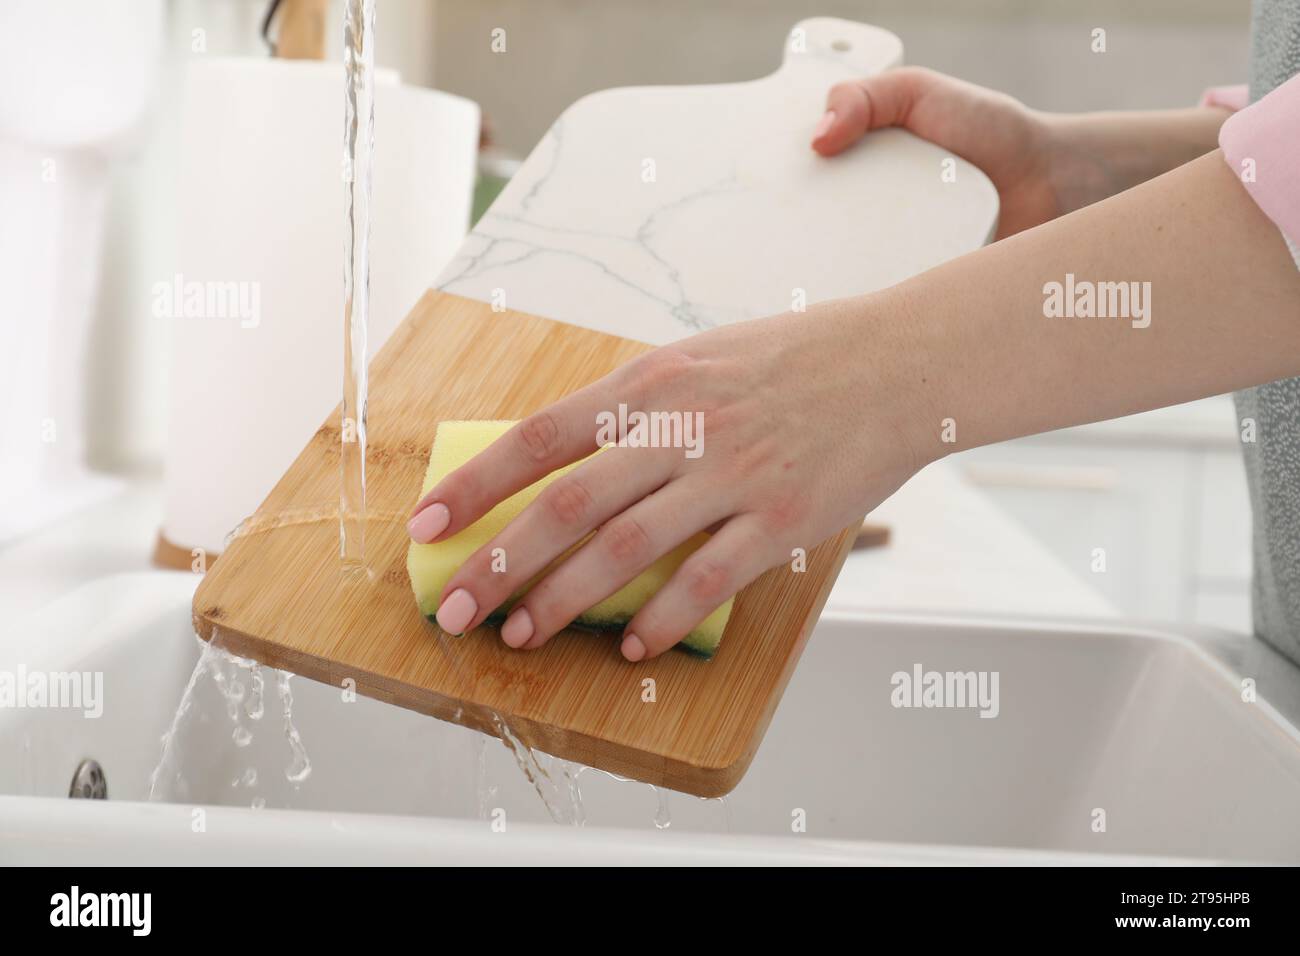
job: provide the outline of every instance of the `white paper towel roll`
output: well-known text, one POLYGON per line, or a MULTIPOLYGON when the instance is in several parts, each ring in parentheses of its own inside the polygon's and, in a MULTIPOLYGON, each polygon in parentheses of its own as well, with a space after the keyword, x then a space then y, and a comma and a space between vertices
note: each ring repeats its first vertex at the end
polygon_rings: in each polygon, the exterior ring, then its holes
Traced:
MULTIPOLYGON (((342 178, 343 74, 341 64, 212 58, 195 62, 187 76, 182 127, 176 269, 154 285, 153 314, 173 335, 163 539, 182 548, 220 552, 226 535, 257 507, 341 397, 344 186, 342 178)), ((375 153, 372 209, 370 351, 372 357, 457 248, 468 226, 479 129, 479 109, 472 102, 442 93, 403 86, 381 70, 376 83, 375 153)))

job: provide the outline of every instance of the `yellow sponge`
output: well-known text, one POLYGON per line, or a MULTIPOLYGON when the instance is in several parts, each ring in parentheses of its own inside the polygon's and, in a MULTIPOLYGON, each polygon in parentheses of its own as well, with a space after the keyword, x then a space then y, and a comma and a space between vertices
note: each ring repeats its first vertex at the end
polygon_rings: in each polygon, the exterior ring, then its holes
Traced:
MULTIPOLYGON (((576 463, 547 476, 499 504, 473 524, 449 538, 430 544, 411 543, 406 563, 419 611, 433 621, 443 588, 457 570, 477 550, 492 539, 551 482, 581 463, 576 463)), ((621 629, 669 579, 686 558, 706 541, 709 535, 700 533, 658 560, 628 584, 579 616, 577 623, 596 630, 621 629)), ((421 495, 428 492, 437 482, 478 454, 516 423, 508 421, 444 421, 438 426, 421 495)), ((707 659, 712 657, 721 640, 733 603, 730 599, 696 627, 679 646, 707 659)), ((501 620, 520 595, 516 593, 506 605, 496 610, 488 620, 501 620)))

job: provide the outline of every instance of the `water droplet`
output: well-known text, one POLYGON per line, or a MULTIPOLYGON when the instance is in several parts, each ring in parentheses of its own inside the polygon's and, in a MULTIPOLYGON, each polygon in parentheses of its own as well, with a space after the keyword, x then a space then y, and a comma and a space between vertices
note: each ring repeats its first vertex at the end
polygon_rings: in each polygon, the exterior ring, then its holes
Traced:
POLYGON ((657 807, 654 819, 654 824, 657 829, 664 830, 671 828, 671 815, 667 790, 651 785, 657 799, 657 807))
POLYGON ((253 662, 250 674, 250 693, 245 708, 245 712, 249 718, 256 721, 261 719, 264 713, 264 679, 261 665, 253 662))

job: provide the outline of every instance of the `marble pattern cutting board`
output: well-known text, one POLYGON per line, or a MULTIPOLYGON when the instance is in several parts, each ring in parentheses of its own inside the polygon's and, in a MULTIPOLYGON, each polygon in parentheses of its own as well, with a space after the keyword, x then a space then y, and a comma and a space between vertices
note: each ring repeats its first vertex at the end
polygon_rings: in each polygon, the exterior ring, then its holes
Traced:
POLYGON ((832 84, 868 75, 902 63, 902 43, 886 30, 838 19, 805 19, 790 31, 779 70, 753 82, 704 86, 609 89, 580 99, 560 116, 436 281, 443 291, 659 345, 719 324, 788 311, 799 289, 809 303, 883 288, 984 244, 994 232, 998 208, 996 192, 978 168, 902 130, 878 130, 837 158, 820 158, 808 145, 832 84), (943 181, 943 162, 952 159, 955 180, 943 181))

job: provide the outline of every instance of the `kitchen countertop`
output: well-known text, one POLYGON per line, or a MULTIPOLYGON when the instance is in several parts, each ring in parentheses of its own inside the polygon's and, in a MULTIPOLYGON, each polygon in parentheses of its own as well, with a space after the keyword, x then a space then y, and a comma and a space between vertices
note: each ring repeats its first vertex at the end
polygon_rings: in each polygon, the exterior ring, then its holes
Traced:
POLYGON ((873 512, 872 521, 889 525, 892 538, 887 546, 851 552, 827 602, 827 609, 918 610, 932 612, 1114 618, 1120 613, 1108 599, 1064 565, 1014 519, 963 478, 955 464, 944 460, 928 466, 873 512))

